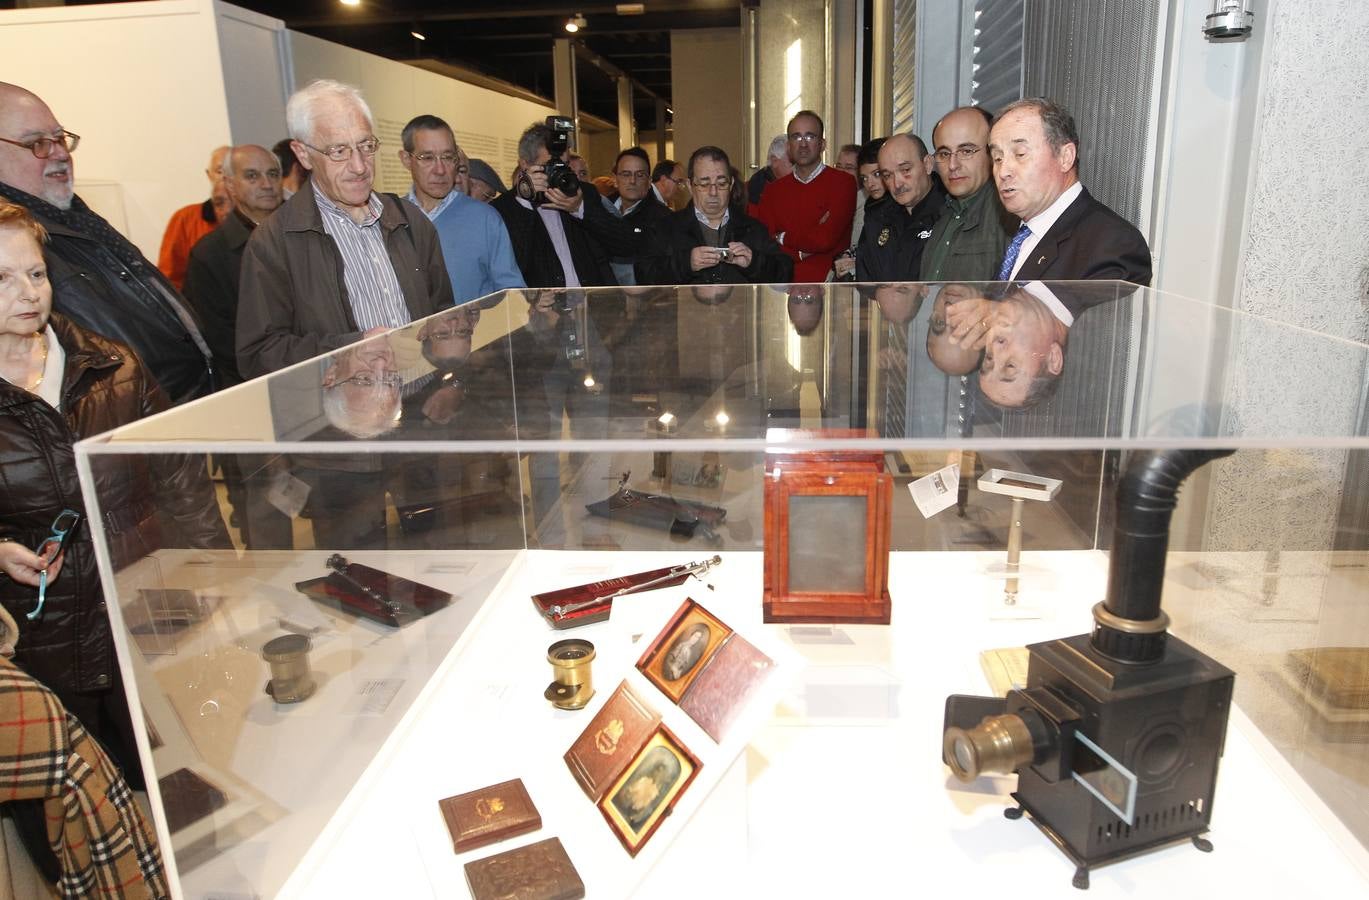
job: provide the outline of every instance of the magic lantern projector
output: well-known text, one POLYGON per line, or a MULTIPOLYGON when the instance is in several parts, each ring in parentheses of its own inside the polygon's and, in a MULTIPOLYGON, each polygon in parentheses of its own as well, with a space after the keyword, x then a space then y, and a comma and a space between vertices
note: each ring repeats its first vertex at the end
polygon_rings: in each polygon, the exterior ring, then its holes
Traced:
POLYGON ((1234 673, 1167 632, 1169 620, 1160 608, 1169 526, 1180 482, 1200 465, 1233 451, 1168 451, 1138 453, 1118 488, 1118 508, 1105 601, 1095 605, 1093 633, 1030 645, 1026 686, 1002 698, 953 695, 946 702, 943 759, 961 781, 970 781, 982 773, 1018 773, 1017 806, 1004 812, 1012 820, 1027 811, 1036 825, 1076 864, 1074 887, 1087 889, 1090 869, 1188 839, 1205 852, 1213 848, 1202 835, 1208 830, 1219 760, 1222 754, 1234 680, 1234 673))

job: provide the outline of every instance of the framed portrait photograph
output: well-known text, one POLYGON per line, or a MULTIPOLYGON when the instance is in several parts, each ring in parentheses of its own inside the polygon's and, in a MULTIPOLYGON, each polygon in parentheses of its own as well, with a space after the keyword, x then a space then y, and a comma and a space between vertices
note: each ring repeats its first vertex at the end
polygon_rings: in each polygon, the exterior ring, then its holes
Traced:
POLYGON ((629 854, 635 857, 657 829, 701 768, 699 761, 664 724, 658 726, 646 743, 600 801, 599 808, 629 854))
POLYGON ((687 599, 637 663, 637 667, 645 677, 677 704, 711 657, 733 631, 692 599, 687 599))

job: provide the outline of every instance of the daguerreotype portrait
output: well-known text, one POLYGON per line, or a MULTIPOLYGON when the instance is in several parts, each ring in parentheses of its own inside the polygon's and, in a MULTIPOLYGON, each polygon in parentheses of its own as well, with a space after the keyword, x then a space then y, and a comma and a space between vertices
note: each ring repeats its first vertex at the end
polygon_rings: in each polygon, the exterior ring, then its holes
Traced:
POLYGON ((661 725, 600 802, 600 809, 629 853, 635 856, 653 834, 700 768, 699 762, 667 727, 661 725))
POLYGON ((638 662, 637 667, 644 675, 674 702, 678 704, 680 699, 715 651, 732 632, 729 628, 693 600, 686 600, 665 628, 638 662))

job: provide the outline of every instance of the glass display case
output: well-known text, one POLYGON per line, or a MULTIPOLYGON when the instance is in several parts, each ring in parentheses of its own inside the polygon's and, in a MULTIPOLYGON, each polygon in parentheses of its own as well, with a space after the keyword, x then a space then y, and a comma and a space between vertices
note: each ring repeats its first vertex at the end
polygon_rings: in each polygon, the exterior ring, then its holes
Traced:
POLYGON ((1212 855, 1177 847, 1096 870, 1094 891, 1118 897, 1151 885, 1267 888, 1269 861, 1285 853, 1350 892, 1369 885, 1369 573, 1369 347, 1123 283, 737 286, 503 292, 83 442, 77 448, 88 519, 132 709, 159 834, 182 896, 465 895, 467 862, 557 836, 591 896, 675 895, 710 863, 713 894, 859 895, 908 877, 909 853, 940 878, 1002 876, 1030 894, 1055 895, 1072 868, 1034 828, 1003 820, 1012 776, 960 785, 940 758, 947 694, 1001 694, 1023 682, 1023 645, 1088 632, 1107 590, 1119 485, 1132 459, 1159 448, 1234 450, 1186 479, 1173 515, 1162 594, 1171 634, 1235 672, 1234 701, 1211 817, 1212 855), (768 483, 786 454, 873 457, 893 483, 887 526, 869 519, 864 495, 795 498, 785 549, 797 583, 864 577, 853 557, 886 533, 889 624, 764 623, 768 483), (625 684, 654 710, 640 753, 669 754, 678 781, 653 820, 627 812, 628 782, 588 788, 564 758, 625 684), (197 547, 172 496, 145 497, 163 516, 159 544, 133 547, 101 490, 126 467, 184 467, 189 459, 212 482, 233 549, 197 547), (480 850, 456 852, 438 801, 517 778, 540 814, 540 828, 480 850), (548 647, 570 637, 592 642, 592 696, 576 709, 565 680, 548 647), (729 639, 775 670, 750 694, 704 667, 729 639), (607 614, 560 622, 532 597, 574 587, 607 614), (662 686, 679 660, 701 661, 697 696, 662 686), (621 578, 660 570, 668 580, 620 593, 621 578))

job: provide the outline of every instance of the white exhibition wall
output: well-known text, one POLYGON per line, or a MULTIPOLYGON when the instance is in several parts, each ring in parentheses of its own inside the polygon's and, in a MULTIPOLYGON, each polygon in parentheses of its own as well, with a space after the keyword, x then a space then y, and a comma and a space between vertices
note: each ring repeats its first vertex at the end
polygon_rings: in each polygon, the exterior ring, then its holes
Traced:
POLYGON ((213 8, 209 0, 165 0, 153 2, 0 11, 0 79, 31 89, 50 105, 61 124, 83 137, 73 161, 78 193, 91 183, 90 197, 152 260, 156 259, 165 224, 176 208, 207 198, 209 187, 204 171, 211 150, 230 141, 229 117, 225 98, 213 8), (123 223, 114 209, 123 209, 123 223))
POLYGON ((295 32, 288 32, 295 86, 317 78, 333 78, 360 86, 376 120, 376 132, 382 143, 377 165, 377 190, 407 193, 411 181, 397 158, 401 130, 407 121, 421 113, 437 114, 452 126, 458 142, 469 156, 486 160, 506 182, 517 162, 517 138, 527 126, 555 113, 554 108, 471 85, 428 71, 295 32))
POLYGON ((450 122, 467 154, 487 160, 506 181, 516 161, 516 140, 526 126, 554 113, 554 109, 285 29, 281 21, 214 0, 163 0, 148 2, 0 11, 0 79, 27 87, 47 101, 62 124, 83 137, 74 159, 78 192, 131 238, 149 258, 156 260, 166 222, 175 210, 209 195, 204 171, 211 149, 226 143, 271 144, 285 136, 284 101, 294 87, 323 76, 359 85, 369 100, 383 144, 378 164, 377 189, 406 193, 410 182, 397 157, 403 123, 419 113, 435 113, 450 122))

